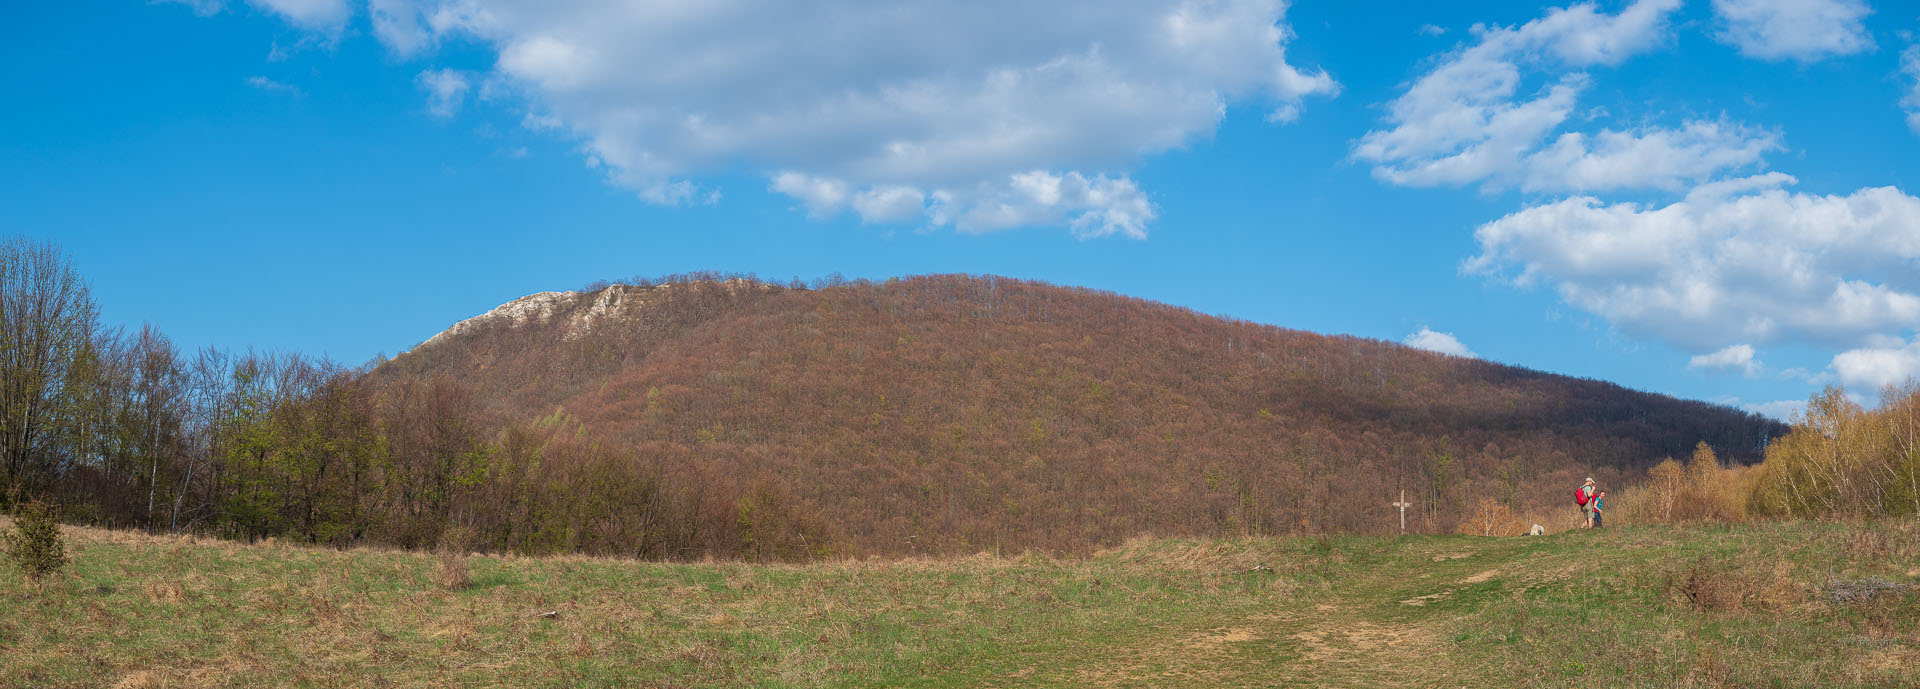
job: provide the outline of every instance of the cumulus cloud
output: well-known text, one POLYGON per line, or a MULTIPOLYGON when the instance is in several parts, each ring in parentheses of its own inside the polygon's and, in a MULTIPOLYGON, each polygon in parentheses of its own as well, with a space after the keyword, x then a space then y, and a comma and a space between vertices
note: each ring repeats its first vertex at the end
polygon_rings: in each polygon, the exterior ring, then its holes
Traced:
POLYGON ((1291 121, 1307 98, 1332 96, 1339 87, 1324 71, 1298 68, 1285 59, 1289 39, 1282 0, 1118 0, 1088 5, 985 0, 924 2, 885 8, 854 0, 802 3, 733 0, 667 5, 605 0, 376 0, 368 6, 376 35, 398 54, 412 54, 448 40, 474 40, 498 52, 494 80, 525 99, 530 119, 576 136, 613 180, 658 203, 676 203, 702 196, 701 176, 745 168, 767 173, 772 190, 792 194, 815 216, 851 209, 870 222, 901 222, 916 205, 924 222, 973 231, 1032 224, 1067 224, 1080 236, 1143 236, 1153 208, 1126 173, 1141 157, 1177 148, 1212 134, 1231 103, 1261 104, 1273 122, 1291 121))
POLYGON ((1631 333, 1653 336, 1692 352, 1708 352, 1733 344, 1787 341, 1856 345, 1877 334, 1908 331, 1920 323, 1920 276, 1912 268, 1920 257, 1920 200, 1891 187, 1866 188, 1844 196, 1791 193, 1781 188, 1795 181, 1785 174, 1772 174, 1702 185, 1679 202, 1657 207, 1628 203, 1607 204, 1587 195, 1527 208, 1479 227, 1474 234, 1482 252, 1462 264, 1463 273, 1502 276, 1520 285, 1550 283, 1567 303, 1602 316, 1631 333))
POLYGON ((1060 174, 1044 171, 1030 171, 980 183, 970 188, 938 190, 929 195, 905 186, 856 189, 844 180, 788 171, 775 175, 770 189, 799 200, 812 218, 830 218, 850 208, 866 222, 898 222, 924 214, 932 225, 954 227, 963 232, 984 232, 1021 226, 1065 225, 1081 238, 1120 236, 1138 239, 1146 238, 1146 225, 1157 215, 1150 202, 1131 180, 1101 176, 1089 177, 1075 171, 1060 174))
POLYGON ((1424 326, 1403 340, 1404 344, 1414 348, 1458 357, 1477 358, 1476 354, 1469 349, 1451 333, 1437 332, 1424 326))
POLYGON ((851 203, 856 213, 866 222, 884 223, 909 221, 918 216, 925 209, 925 194, 918 189, 902 186, 890 186, 865 189, 854 196, 851 203))
POLYGON ((1739 373, 1749 378, 1754 378, 1759 372, 1762 366, 1755 359, 1755 350, 1750 344, 1731 345, 1714 353, 1692 356, 1687 368, 1711 371, 1723 371, 1739 373))
POLYGON ((1901 55, 1901 72, 1911 83, 1901 102, 1907 113, 1907 123, 1916 133, 1920 133, 1920 44, 1916 44, 1903 51, 1901 55))
POLYGON ((460 71, 449 69, 425 70, 416 77, 416 84, 428 93, 428 111, 438 117, 447 118, 457 113, 471 87, 468 77, 460 71))
POLYGON ((1864 26, 1863 19, 1872 12, 1864 0, 1714 0, 1712 4, 1719 26, 1716 39, 1736 47, 1743 55, 1765 60, 1794 60, 1802 62, 1814 62, 1827 57, 1854 54, 1872 49, 1874 45, 1864 26))
POLYGON ((935 225, 951 225, 964 232, 981 232, 1031 225, 1066 225, 1081 239, 1116 236, 1145 239, 1147 223, 1156 217, 1156 211, 1131 179, 1102 176, 1088 177, 1072 170, 1063 174, 1041 171, 1012 174, 1003 185, 997 181, 984 181, 972 189, 942 190, 933 193, 929 217, 935 225))
POLYGON ((1490 189, 1519 187, 1527 191, 1598 191, 1642 188, 1679 189, 1727 170, 1758 164, 1765 153, 1780 147, 1778 134, 1732 123, 1692 120, 1676 128, 1657 127, 1554 134, 1566 124, 1591 80, 1586 68, 1616 65, 1662 44, 1678 0, 1641 0, 1611 16, 1586 3, 1555 10, 1520 27, 1475 27, 1478 41, 1445 57, 1388 106, 1387 129, 1370 131, 1354 144, 1354 158, 1374 164, 1373 173, 1380 180, 1402 186, 1454 186, 1481 184, 1490 189), (1521 86, 1526 79, 1545 80, 1538 90, 1522 97, 1521 86))
POLYGON ((774 176, 770 189, 801 201, 810 215, 816 218, 827 218, 839 213, 847 203, 850 193, 845 181, 815 177, 799 172, 787 171, 774 176))
POLYGON ((1868 347, 1848 350, 1834 357, 1831 367, 1845 385, 1856 390, 1876 390, 1889 385, 1901 385, 1920 377, 1920 339, 1910 342, 1890 346, 1868 347))
POLYGON ((1563 190, 1587 191, 1644 187, 1677 190, 1685 188, 1688 181, 1705 179, 1721 171, 1757 163, 1765 153, 1781 148, 1778 134, 1725 122, 1690 121, 1677 129, 1652 128, 1638 133, 1604 130, 1592 136, 1572 132, 1559 136, 1553 144, 1528 156, 1521 186, 1526 191, 1563 190))

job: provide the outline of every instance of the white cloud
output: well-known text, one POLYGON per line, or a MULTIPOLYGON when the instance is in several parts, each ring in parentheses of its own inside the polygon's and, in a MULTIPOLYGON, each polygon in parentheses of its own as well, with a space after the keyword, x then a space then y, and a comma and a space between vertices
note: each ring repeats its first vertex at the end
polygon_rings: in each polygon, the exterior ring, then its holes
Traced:
POLYGON ((1759 372, 1762 366, 1754 359, 1755 351, 1751 345, 1740 344, 1729 346, 1714 353, 1692 356, 1687 368, 1714 371, 1727 371, 1739 373, 1749 378, 1754 378, 1759 372))
POLYGON ((245 83, 254 88, 264 91, 289 94, 297 98, 303 96, 304 92, 295 86, 274 80, 264 76, 256 76, 246 78, 245 83))
POLYGON ((1630 203, 1606 204, 1586 195, 1531 207, 1478 227, 1475 234, 1482 252, 1462 265, 1465 273, 1506 276, 1518 284, 1551 283, 1567 303, 1601 316, 1631 333, 1654 336, 1692 352, 1708 352, 1731 344, 1791 341, 1851 345, 1877 334, 1906 332, 1920 323, 1920 276, 1912 268, 1920 258, 1920 200, 1891 187, 1862 189, 1845 196, 1790 193, 1780 188, 1795 181, 1785 174, 1770 174, 1700 186, 1684 200, 1656 208, 1630 203))
MULTIPOLYGON (((353 16, 353 6, 349 0, 246 0, 246 4, 275 15, 297 28, 334 37, 344 29, 353 16)), ((161 2, 188 6, 195 14, 205 17, 220 13, 228 6, 227 0, 150 0, 156 2, 161 2)), ((381 5, 383 0, 372 0, 374 5, 381 5)), ((274 53, 280 53, 277 45, 274 53)))
POLYGON ((468 77, 460 71, 449 69, 434 69, 421 72, 416 78, 416 84, 428 93, 428 111, 437 117, 448 118, 457 113, 471 87, 468 77))
POLYGON ((188 7, 197 15, 204 17, 216 14, 224 9, 224 0, 159 0, 167 3, 184 5, 188 7))
POLYGON ((1754 164, 1767 152, 1781 148, 1777 134, 1729 123, 1690 121, 1678 129, 1651 129, 1638 133, 1604 130, 1593 136, 1576 133, 1562 134, 1553 144, 1528 156, 1522 188, 1528 191, 1557 190, 1588 191, 1644 187, 1674 190, 1685 188, 1687 181, 1706 179, 1720 171, 1754 164))
POLYGON ((1916 133, 1920 133, 1920 43, 1909 47, 1901 53, 1901 71, 1912 82, 1901 102, 1907 113, 1907 123, 1916 133))
POLYGON ((799 200, 806 206, 809 215, 817 219, 823 219, 838 214, 847 203, 850 193, 846 183, 839 180, 815 177, 798 172, 788 171, 774 175, 770 189, 799 200))
POLYGON ((1856 390, 1876 391, 1884 386, 1904 384, 1912 379, 1920 378, 1920 338, 1912 342, 1889 346, 1859 348, 1843 352, 1832 359, 1831 368, 1845 385, 1856 390))
POLYGON ((1864 18, 1872 11, 1864 0, 1714 0, 1712 4, 1720 26, 1715 38, 1735 47, 1746 56, 1767 60, 1791 59, 1803 62, 1813 62, 1827 57, 1854 54, 1872 49, 1874 45, 1863 24, 1864 18))
POLYGON ((276 14, 289 23, 303 29, 336 35, 345 27, 354 12, 348 0, 247 0, 249 4, 276 14))
POLYGON ((1476 354, 1469 349, 1451 333, 1437 332, 1424 326, 1403 340, 1404 344, 1413 348, 1466 358, 1479 358, 1476 354))
POLYGON ((1835 375, 1829 370, 1816 373, 1803 368, 1795 367, 1782 370, 1778 372, 1777 377, 1784 380, 1797 380, 1811 385, 1822 386, 1832 383, 1835 375))
POLYGON ((1866 347, 1875 348, 1897 348, 1905 345, 1907 341, 1904 337, 1888 334, 1875 334, 1864 338, 1862 345, 1866 347))
POLYGON ((865 221, 879 223, 908 221, 921 215, 925 207, 925 194, 914 188, 902 186, 890 186, 863 190, 855 195, 852 201, 853 210, 865 221))
POLYGON ((907 186, 886 186, 857 189, 844 180, 788 171, 775 175, 769 189, 799 199, 811 218, 830 218, 850 208, 865 222, 901 222, 925 214, 931 224, 976 233, 1023 226, 1066 225, 1082 239, 1117 235, 1137 239, 1146 238, 1146 225, 1157 216, 1153 206, 1129 178, 1087 177, 1077 172, 1028 171, 981 183, 970 188, 938 190, 929 195, 907 186))
POLYGON ((1129 178, 1089 177, 1072 171, 1062 174, 1040 171, 1012 174, 1004 180, 984 181, 972 188, 937 191, 930 195, 929 218, 934 225, 951 225, 961 231, 977 233, 1022 226, 1045 225, 1067 225, 1077 237, 1085 239, 1115 236, 1144 240, 1147 226, 1158 214, 1145 196, 1129 178))
POLYGON ((394 53, 403 57, 410 57, 434 45, 434 36, 428 25, 428 18, 422 16, 422 7, 413 0, 368 0, 368 11, 374 34, 379 41, 394 53))
POLYGON ((1440 36, 1445 34, 1447 30, 1443 27, 1432 24, 1423 24, 1419 30, 1420 34, 1428 36, 1440 36))
POLYGON ((1804 412, 1807 405, 1807 400, 1780 400, 1770 402, 1739 405, 1744 409, 1786 423, 1793 423, 1804 417, 1804 412))
POLYGON ((1517 186, 1527 191, 1593 191, 1639 188, 1679 189, 1724 171, 1757 164, 1765 152, 1779 148, 1778 134, 1730 123, 1692 120, 1676 128, 1640 127, 1627 131, 1604 129, 1592 134, 1571 132, 1553 136, 1573 114, 1579 96, 1591 82, 1584 68, 1615 65, 1659 46, 1666 39, 1669 16, 1680 5, 1678 0, 1640 0, 1614 16, 1600 13, 1589 3, 1554 10, 1520 27, 1475 27, 1479 42, 1450 54, 1389 105, 1388 129, 1370 131, 1354 144, 1354 158, 1375 164, 1373 175, 1385 182, 1407 186, 1483 185, 1491 189, 1517 186), (1531 96, 1519 96, 1524 77, 1546 80, 1531 96))
POLYGON ((976 230, 1049 222, 1070 224, 1081 236, 1143 235, 1152 210, 1126 173, 1141 157, 1184 146, 1212 134, 1231 103, 1264 104, 1273 122, 1292 120, 1307 97, 1333 95, 1339 87, 1325 72, 1301 70, 1286 61, 1282 0, 1116 0, 1088 5, 986 0, 946 0, 883 8, 854 0, 805 3, 735 0, 669 4, 597 0, 557 3, 540 0, 379 0, 369 7, 377 35, 397 53, 408 54, 451 39, 478 40, 499 53, 492 79, 525 98, 529 122, 547 122, 580 139, 613 180, 656 202, 673 203, 700 196, 699 177, 743 168, 765 172, 775 190, 797 189, 812 214, 849 206, 873 222, 903 221, 916 193, 927 223, 976 230), (820 179, 845 186, 842 197, 818 196, 820 179), (1060 183, 1057 197, 1026 185, 1060 183))

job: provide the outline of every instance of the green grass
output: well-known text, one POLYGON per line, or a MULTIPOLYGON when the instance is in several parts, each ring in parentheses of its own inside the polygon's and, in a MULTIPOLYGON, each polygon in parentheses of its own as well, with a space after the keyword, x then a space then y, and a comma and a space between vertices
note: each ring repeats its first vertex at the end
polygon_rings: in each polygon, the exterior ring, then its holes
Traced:
POLYGON ((1464 537, 1196 540, 1141 540, 1089 557, 993 556, 769 566, 730 563, 664 564, 585 558, 470 557, 471 587, 452 592, 431 584, 437 560, 431 553, 319 550, 67 529, 76 554, 69 573, 34 587, 12 571, 0 576, 0 687, 398 686, 761 687, 868 686, 1518 686, 1523 687, 1920 686, 1920 524, 1775 523, 1724 527, 1609 529, 1512 540, 1464 537), (1910 587, 1862 601, 1835 602, 1831 590, 1872 577, 1910 587))

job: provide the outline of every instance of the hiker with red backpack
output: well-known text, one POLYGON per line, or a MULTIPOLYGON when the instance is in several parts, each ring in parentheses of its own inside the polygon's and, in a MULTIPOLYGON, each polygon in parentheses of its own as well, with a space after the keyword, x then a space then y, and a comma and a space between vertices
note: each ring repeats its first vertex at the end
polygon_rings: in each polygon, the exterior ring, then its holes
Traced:
POLYGON ((1581 528, 1591 528, 1594 524, 1595 507, 1594 500, 1596 491, 1592 478, 1588 476, 1584 485, 1576 490, 1575 503, 1582 508, 1584 517, 1581 528))

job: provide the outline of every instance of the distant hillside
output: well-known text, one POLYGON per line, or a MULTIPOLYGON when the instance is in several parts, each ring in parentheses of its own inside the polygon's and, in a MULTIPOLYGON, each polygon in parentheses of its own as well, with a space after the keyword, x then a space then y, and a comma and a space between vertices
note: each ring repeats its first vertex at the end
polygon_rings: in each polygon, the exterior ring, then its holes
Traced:
POLYGON ((375 391, 438 383, 462 386, 485 427, 564 426, 575 440, 647 467, 650 479, 702 508, 715 537, 766 548, 765 539, 825 540, 859 552, 962 551, 985 548, 1079 549, 1148 532, 1168 534, 1384 532, 1395 525, 1389 504, 1403 488, 1415 504, 1410 529, 1448 531, 1472 502, 1491 497, 1524 512, 1553 510, 1585 474, 1612 485, 1704 440, 1724 459, 1750 463, 1785 426, 1735 409, 1352 337, 1327 336, 1213 317, 1115 294, 992 277, 934 276, 805 288, 736 280, 699 280, 535 294, 463 323, 381 366, 364 379, 375 391))

